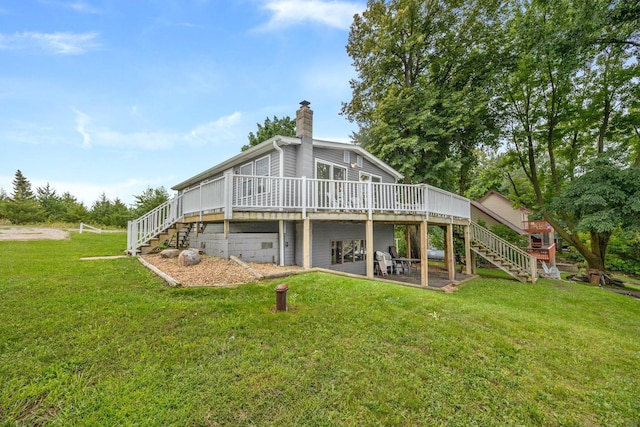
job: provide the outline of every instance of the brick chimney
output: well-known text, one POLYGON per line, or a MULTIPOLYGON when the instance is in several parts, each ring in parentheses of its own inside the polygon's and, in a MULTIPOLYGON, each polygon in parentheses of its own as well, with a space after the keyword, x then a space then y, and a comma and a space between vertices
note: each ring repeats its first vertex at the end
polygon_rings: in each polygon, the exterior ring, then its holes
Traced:
POLYGON ((296 158, 296 172, 298 177, 305 176, 309 178, 314 178, 313 151, 313 111, 309 108, 310 102, 305 100, 300 103, 301 107, 296 113, 296 136, 301 139, 301 144, 298 150, 296 158))
POLYGON ((299 104, 301 105, 300 109, 296 111, 296 137, 307 137, 312 138, 313 134, 313 111, 309 108, 310 102, 304 100, 299 104))

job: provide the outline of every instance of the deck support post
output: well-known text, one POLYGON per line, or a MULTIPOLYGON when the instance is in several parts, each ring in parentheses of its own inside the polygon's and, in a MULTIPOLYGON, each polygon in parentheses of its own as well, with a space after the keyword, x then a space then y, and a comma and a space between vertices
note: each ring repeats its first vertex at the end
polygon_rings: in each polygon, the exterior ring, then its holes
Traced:
POLYGON ((475 261, 475 259, 472 260, 471 248, 470 225, 464 225, 464 234, 465 256, 465 275, 472 275, 472 261, 475 261))
POLYGON ((448 273, 449 280, 455 280, 455 260, 453 238, 453 224, 446 224, 445 249, 445 261, 448 273))
POLYGON ((284 246, 285 238, 285 227, 283 219, 278 221, 279 229, 279 265, 284 267, 285 263, 285 250, 284 246))
POLYGON ((420 231, 421 253, 421 260, 420 264, 421 272, 421 287, 428 287, 428 254, 427 241, 428 237, 427 232, 427 221, 420 222, 420 231))
POLYGON ((365 237, 366 239, 365 243, 366 247, 366 277, 373 279, 374 277, 374 242, 373 237, 374 233, 373 220, 370 219, 366 221, 365 225, 366 229, 366 233, 365 237))
POLYGON ((303 220, 303 268, 307 269, 311 269, 311 221, 308 217, 303 220))
POLYGON ((406 253, 406 258, 411 258, 411 230, 409 225, 405 225, 405 233, 406 253))
POLYGON ((226 218, 223 222, 223 229, 224 239, 228 239, 229 233, 229 220, 226 220, 226 218))

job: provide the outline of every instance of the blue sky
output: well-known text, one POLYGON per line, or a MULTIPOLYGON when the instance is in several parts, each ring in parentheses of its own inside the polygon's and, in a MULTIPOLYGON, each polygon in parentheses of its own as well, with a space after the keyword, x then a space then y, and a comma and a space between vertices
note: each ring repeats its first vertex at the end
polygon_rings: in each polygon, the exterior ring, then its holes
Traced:
POLYGON ((19 168, 30 181, 34 190, 48 182, 60 194, 68 191, 89 207, 104 192, 109 199, 119 198, 128 205, 148 186, 168 188, 240 152, 241 146, 247 143, 247 135, 268 116, 294 116, 301 100, 308 99, 314 112, 314 137, 347 142, 356 126, 339 114, 341 103, 352 99, 348 80, 356 76, 345 48, 353 15, 364 10, 365 1, 289 0, 0 0, 0 187, 10 194, 15 173, 19 168))

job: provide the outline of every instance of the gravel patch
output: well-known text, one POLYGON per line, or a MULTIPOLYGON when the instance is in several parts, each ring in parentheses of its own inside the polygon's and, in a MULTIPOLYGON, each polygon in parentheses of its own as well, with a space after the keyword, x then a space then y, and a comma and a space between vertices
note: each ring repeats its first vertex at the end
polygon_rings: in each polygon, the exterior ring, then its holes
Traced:
POLYGON ((0 226, 0 241, 19 241, 42 240, 65 240, 70 238, 69 233, 64 230, 52 228, 34 227, 0 226))
MULTIPOLYGON (((234 261, 216 257, 202 256, 202 261, 196 265, 184 267, 179 266, 176 258, 162 258, 157 254, 141 256, 144 260, 175 280, 179 284, 184 287, 206 286, 211 287, 226 287, 255 282, 258 280, 252 272, 234 261)), ((252 269, 265 277, 292 272, 299 272, 303 268, 296 266, 287 266, 283 267, 270 264, 252 263, 245 263, 252 269)))

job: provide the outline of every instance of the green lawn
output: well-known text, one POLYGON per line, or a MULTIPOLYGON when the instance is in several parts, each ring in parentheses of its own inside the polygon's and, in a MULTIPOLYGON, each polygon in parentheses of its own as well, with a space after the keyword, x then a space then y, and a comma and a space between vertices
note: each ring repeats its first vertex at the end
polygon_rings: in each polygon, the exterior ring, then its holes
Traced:
POLYGON ((125 245, 125 234, 73 234, 70 241, 0 242, 0 425, 243 425, 358 425, 429 425, 490 426, 494 425, 633 426, 640 420, 640 301, 584 284, 542 281, 535 285, 497 278, 478 279, 449 294, 315 273, 231 289, 170 289, 134 259, 79 261, 79 257, 120 254, 125 245), (288 282, 291 312, 274 314, 276 283, 288 282))

